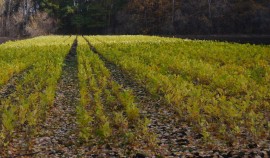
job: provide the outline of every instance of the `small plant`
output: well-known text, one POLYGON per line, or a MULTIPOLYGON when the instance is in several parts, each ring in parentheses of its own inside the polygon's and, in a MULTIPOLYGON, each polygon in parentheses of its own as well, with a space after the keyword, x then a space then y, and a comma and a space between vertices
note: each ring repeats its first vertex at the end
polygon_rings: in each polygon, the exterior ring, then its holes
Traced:
POLYGON ((113 106, 117 104, 117 100, 116 97, 111 94, 111 91, 106 89, 104 93, 105 93, 105 98, 106 98, 105 102, 107 106, 108 104, 108 106, 116 108, 116 106, 113 106))
POLYGON ((100 126, 97 131, 97 135, 103 139, 105 139, 111 136, 112 132, 112 131, 110 127, 110 123, 108 122, 106 122, 100 126))
POLYGON ((80 131, 79 135, 81 138, 87 142, 88 142, 92 135, 91 133, 92 133, 91 123, 93 120, 90 113, 88 113, 85 109, 83 105, 79 105, 76 107, 77 117, 77 122, 79 129, 80 127, 80 131))
POLYGON ((123 116, 123 112, 114 112, 114 126, 115 126, 120 130, 123 132, 125 132, 128 128, 128 123, 127 119, 123 116))
POLYGON ((12 139, 12 136, 15 130, 15 122, 17 119, 16 115, 15 114, 16 108, 12 105, 5 105, 2 116, 2 127, 1 136, 4 147, 7 147, 12 139))
POLYGON ((129 107, 126 108, 126 112, 127 114, 128 120, 132 122, 132 121, 136 121, 139 117, 139 110, 135 104, 133 103, 127 106, 129 107))
POLYGON ((134 133, 130 132, 126 132, 125 135, 124 139, 125 137, 125 142, 128 144, 134 144, 134 143, 136 139, 136 137, 134 133))

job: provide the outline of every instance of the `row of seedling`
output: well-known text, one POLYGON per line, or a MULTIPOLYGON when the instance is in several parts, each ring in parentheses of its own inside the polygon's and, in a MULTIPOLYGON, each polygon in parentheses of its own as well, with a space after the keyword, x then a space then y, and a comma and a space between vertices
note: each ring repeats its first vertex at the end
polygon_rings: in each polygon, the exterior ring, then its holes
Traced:
MULTIPOLYGON (((15 81, 15 91, 6 98, 0 101, 0 147, 1 149, 0 154, 5 155, 11 145, 12 141, 18 137, 23 135, 24 142, 27 144, 27 148, 31 148, 31 138, 37 134, 39 127, 46 118, 46 115, 50 107, 54 104, 55 92, 57 85, 58 80, 61 75, 64 58, 69 51, 75 37, 66 40, 66 37, 63 37, 56 41, 59 45, 52 46, 50 45, 46 45, 46 41, 41 41, 45 46, 39 46, 38 49, 34 47, 28 47, 28 52, 35 54, 35 57, 31 58, 28 58, 29 62, 32 68, 22 76, 22 77, 15 81), (62 46, 61 43, 65 43, 62 46), (22 132, 22 135, 18 134, 22 132)), ((52 36, 50 40, 55 40, 52 36)))
POLYGON ((109 142, 116 143, 113 145, 140 145, 135 142, 145 141, 153 145, 155 141, 154 135, 148 131, 149 120, 143 118, 140 114, 138 104, 136 104, 132 91, 124 88, 113 80, 108 69, 104 65, 103 61, 100 60, 98 55, 93 53, 90 49, 88 44, 82 37, 78 37, 78 44, 77 52, 78 58, 78 73, 80 84, 80 103, 77 107, 77 123, 80 130, 80 137, 85 141, 89 143, 95 143, 96 141, 102 144, 109 142))
POLYGON ((35 59, 37 54, 36 52, 40 52, 40 48, 41 50, 43 46, 58 45, 56 44, 61 45, 61 41, 66 40, 70 40, 71 38, 67 36, 42 36, 44 37, 39 37, 26 40, 16 41, 12 42, 8 42, 0 46, 0 65, 1 69, 0 74, 0 88, 8 82, 13 76, 22 72, 28 68, 35 62, 37 62, 33 59, 35 59))

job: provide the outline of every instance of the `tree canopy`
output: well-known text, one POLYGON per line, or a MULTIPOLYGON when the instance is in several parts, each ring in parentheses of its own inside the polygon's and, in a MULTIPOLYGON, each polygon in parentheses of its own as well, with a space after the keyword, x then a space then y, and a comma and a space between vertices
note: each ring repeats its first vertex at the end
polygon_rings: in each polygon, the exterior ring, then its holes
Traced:
POLYGON ((53 19, 54 27, 53 32, 68 34, 76 33, 81 34, 233 34, 237 33, 244 34, 270 34, 270 0, 0 0, 1 18, 2 23, 0 25, 3 31, 8 32, 9 26, 16 26, 21 32, 25 32, 26 28, 31 27, 29 24, 33 24, 34 20, 39 21, 35 16, 40 12, 48 14, 48 18, 53 19), (15 18, 19 21, 14 22, 15 18))

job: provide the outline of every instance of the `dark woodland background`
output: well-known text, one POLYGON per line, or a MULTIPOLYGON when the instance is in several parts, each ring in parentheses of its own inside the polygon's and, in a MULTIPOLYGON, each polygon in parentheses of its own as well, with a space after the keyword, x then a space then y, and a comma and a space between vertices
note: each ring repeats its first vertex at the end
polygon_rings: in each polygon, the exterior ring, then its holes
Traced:
POLYGON ((128 34, 173 35, 224 34, 270 34, 270 0, 0 0, 0 36, 20 37, 25 36, 34 36, 48 34, 128 34))

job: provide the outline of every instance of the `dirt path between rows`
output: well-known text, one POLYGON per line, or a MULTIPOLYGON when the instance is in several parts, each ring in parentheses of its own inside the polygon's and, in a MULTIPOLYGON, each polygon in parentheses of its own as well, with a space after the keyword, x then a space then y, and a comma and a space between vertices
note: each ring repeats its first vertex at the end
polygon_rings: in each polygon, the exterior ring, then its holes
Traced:
POLYGON ((76 130, 77 130, 76 121, 76 106, 78 102, 79 96, 79 90, 77 74, 77 62, 76 53, 77 41, 75 41, 70 51, 65 60, 62 72, 62 75, 58 84, 56 95, 55 103, 50 112, 48 113, 47 118, 42 127, 40 133, 41 136, 34 140, 34 145, 33 150, 38 153, 35 157, 71 157, 75 155, 79 155, 76 145, 78 140, 76 130))

